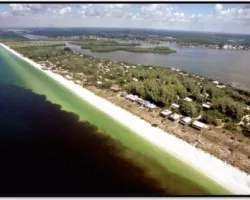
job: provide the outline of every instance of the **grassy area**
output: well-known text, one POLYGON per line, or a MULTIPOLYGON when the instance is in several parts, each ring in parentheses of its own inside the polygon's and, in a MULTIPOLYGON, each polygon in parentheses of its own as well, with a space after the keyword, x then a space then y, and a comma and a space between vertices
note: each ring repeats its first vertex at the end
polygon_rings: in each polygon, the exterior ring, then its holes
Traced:
MULTIPOLYGON (((134 133, 127 127, 125 127, 99 110, 90 105, 89 103, 84 101, 74 94, 41 72, 26 63, 15 57, 11 54, 0 48, 2 60, 3 58, 13 73, 17 74, 20 79, 25 82, 24 86, 31 89, 36 93, 46 95, 46 98, 50 101, 61 105, 63 110, 71 111, 79 115, 81 120, 86 120, 98 127, 101 132, 104 132, 128 148, 145 156, 137 161, 146 168, 152 177, 154 177, 160 180, 162 185, 166 187, 172 187, 173 191, 178 192, 175 194, 229 194, 229 192, 211 180, 185 164, 154 145, 148 142, 134 133), (97 119, 103 119, 101 120, 95 120, 97 119)), ((128 152, 127 156, 132 159, 133 155, 128 152)))

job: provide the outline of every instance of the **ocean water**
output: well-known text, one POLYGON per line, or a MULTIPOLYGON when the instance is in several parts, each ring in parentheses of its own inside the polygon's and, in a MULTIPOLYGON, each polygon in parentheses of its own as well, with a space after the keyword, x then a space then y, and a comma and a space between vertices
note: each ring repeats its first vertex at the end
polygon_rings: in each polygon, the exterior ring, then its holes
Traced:
POLYGON ((228 193, 225 189, 215 183, 148 142, 136 135, 130 130, 88 104, 44 74, 0 47, 0 147, 1 169, 1 182, 5 183, 0 187, 0 195, 80 195, 84 196, 89 195, 152 195, 165 194, 221 194, 228 193), (144 161, 149 159, 151 164, 147 167, 136 164, 132 159, 126 159, 122 156, 125 149, 137 161, 137 154, 144 161), (159 170, 153 173, 159 173, 164 183, 164 189, 159 185, 159 181, 148 175, 148 171, 152 165, 159 170), (98 133, 98 131, 105 132, 105 134, 98 133))
POLYGON ((18 86, 7 84, 0 84, 1 95, 0 102, 0 133, 1 181, 0 195, 13 195, 17 194, 28 195, 36 195, 40 194, 45 195, 90 195, 153 194, 166 194, 167 192, 159 187, 152 179, 145 177, 143 169, 123 160, 118 154, 121 150, 112 144, 112 140, 97 133, 97 129, 93 126, 86 122, 80 122, 78 116, 72 113, 62 111, 60 106, 47 101, 45 96, 36 94, 29 90, 18 86))

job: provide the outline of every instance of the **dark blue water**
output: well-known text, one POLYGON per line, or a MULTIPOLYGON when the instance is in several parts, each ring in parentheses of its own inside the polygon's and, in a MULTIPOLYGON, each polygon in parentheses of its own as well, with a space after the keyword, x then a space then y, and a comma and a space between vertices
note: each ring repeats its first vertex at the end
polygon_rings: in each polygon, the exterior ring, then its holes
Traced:
POLYGON ((35 94, 31 91, 18 86, 4 84, 0 84, 0 90, 1 94, 0 103, 0 157, 1 161, 0 168, 0 181, 1 179, 0 195, 36 195, 84 195, 124 195, 166 194, 167 192, 160 188, 154 180, 145 176, 144 170, 134 165, 133 163, 118 156, 122 151, 122 147, 117 145, 109 138, 97 133, 97 129, 88 123, 80 121, 77 115, 70 113, 61 110, 59 105, 53 104, 47 101, 45 96, 35 94))

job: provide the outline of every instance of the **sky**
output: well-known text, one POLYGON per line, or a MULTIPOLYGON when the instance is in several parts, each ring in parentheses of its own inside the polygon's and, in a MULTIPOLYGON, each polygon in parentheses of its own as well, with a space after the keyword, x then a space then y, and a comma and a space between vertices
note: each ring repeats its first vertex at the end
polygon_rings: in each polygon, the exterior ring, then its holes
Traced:
POLYGON ((130 28, 145 28, 162 29, 175 30, 198 31, 223 32, 232 33, 239 33, 250 34, 250 4, 206 4, 201 4, 0 4, 0 28, 7 27, 93 27, 107 27, 130 28))

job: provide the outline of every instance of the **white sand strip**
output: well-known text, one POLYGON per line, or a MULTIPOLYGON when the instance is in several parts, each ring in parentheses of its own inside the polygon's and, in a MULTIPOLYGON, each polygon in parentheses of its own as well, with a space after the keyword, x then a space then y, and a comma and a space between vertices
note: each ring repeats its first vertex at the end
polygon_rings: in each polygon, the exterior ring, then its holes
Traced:
POLYGON ((183 161, 194 168, 235 194, 250 194, 250 175, 230 165, 207 153, 170 134, 165 132, 159 128, 153 127, 147 122, 125 110, 100 97, 76 84, 71 81, 69 81, 63 77, 50 71, 46 71, 42 70, 40 65, 14 51, 5 45, 1 44, 3 47, 40 70, 52 78, 57 81, 83 99, 87 101, 113 118, 128 127, 136 133, 167 152, 183 161))

